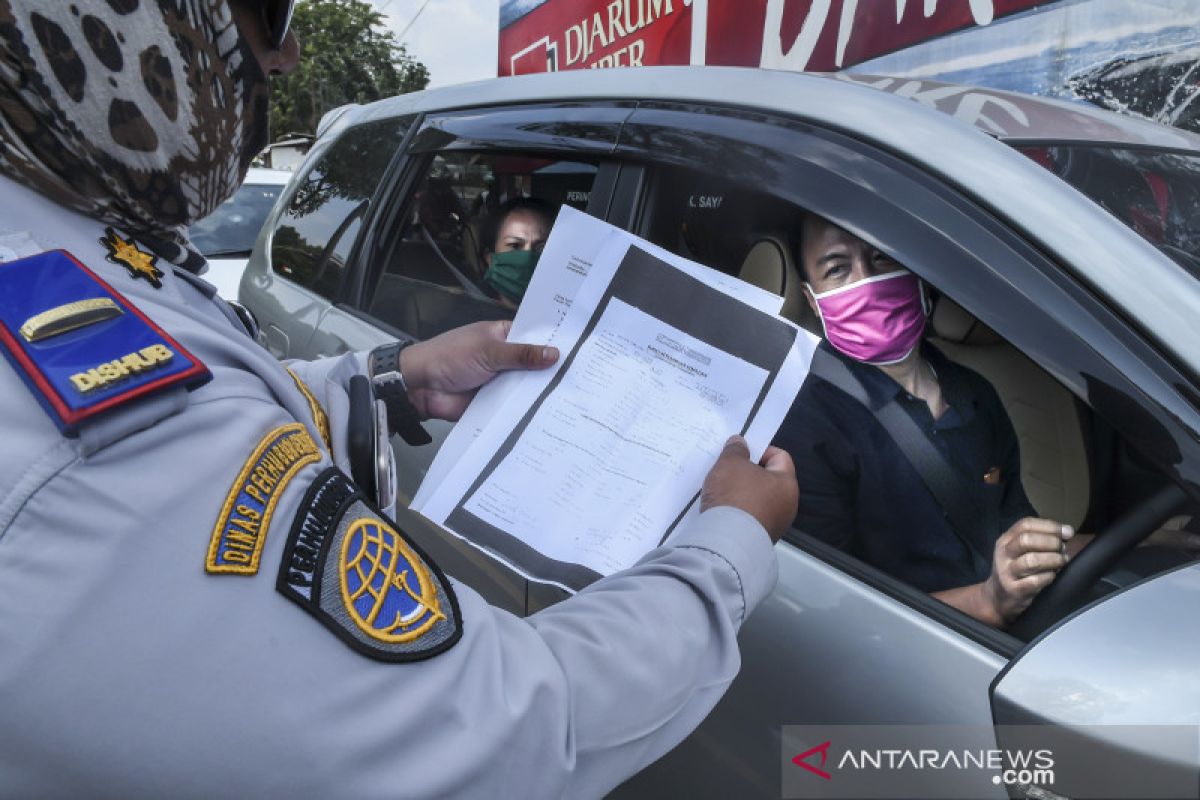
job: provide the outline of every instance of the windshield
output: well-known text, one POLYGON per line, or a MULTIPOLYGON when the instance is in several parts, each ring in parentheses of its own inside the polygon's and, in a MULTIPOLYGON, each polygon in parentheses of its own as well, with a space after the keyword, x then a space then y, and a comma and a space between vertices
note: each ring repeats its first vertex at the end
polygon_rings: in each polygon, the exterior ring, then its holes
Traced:
POLYGON ((191 226, 190 235, 193 245, 206 257, 248 257, 253 248, 257 236, 270 210, 284 186, 248 183, 243 185, 236 193, 212 213, 191 226))
POLYGON ((1081 191, 1176 261, 1196 277, 1200 277, 1200 157, 1153 150, 1093 146, 1062 145, 1054 146, 1020 147, 1020 151, 1081 191))

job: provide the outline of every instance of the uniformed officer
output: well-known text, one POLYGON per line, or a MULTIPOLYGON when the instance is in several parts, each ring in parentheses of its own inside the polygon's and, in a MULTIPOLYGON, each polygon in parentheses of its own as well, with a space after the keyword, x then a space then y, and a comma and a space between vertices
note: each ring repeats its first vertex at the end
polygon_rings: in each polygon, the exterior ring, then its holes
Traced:
MULTIPOLYGON (((0 792, 1 796, 530 797, 601 795, 678 743, 713 707, 739 668, 736 631, 775 582, 772 545, 795 513, 795 482, 787 456, 771 452, 763 468, 750 463, 742 443, 732 442, 704 484, 704 514, 673 543, 555 607, 523 620, 489 606, 471 589, 448 579, 345 477, 348 382, 368 369, 366 353, 285 367, 256 345, 238 318, 198 275, 205 267, 182 231, 233 192, 265 137, 266 75, 292 65, 297 43, 285 31, 291 3, 212 0, 0 0, 0 397, 0 792)), ((556 354, 504 342, 505 325, 481 323, 408 348, 376 371, 400 372, 416 414, 456 418, 478 386, 502 369, 545 366, 556 354)))

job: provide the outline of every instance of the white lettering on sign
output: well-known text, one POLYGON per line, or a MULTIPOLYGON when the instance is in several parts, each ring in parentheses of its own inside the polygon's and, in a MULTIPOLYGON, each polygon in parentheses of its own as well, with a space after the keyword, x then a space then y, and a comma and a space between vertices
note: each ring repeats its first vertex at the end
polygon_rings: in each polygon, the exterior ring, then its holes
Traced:
MULTIPOLYGON (((633 37, 636 33, 675 11, 674 0, 612 0, 603 11, 598 11, 564 30, 566 66, 588 61, 595 52, 612 46, 621 40, 633 37)), ((638 38, 614 53, 606 55, 590 66, 594 67, 615 66, 641 66, 646 42, 638 38)))
MULTIPOLYGON (((831 0, 812 0, 808 13, 795 40, 786 47, 780 37, 786 0, 768 0, 765 24, 763 32, 761 67, 802 71, 807 69, 820 37, 830 22, 831 0)), ((843 0, 838 25, 835 60, 836 67, 842 68, 845 53, 854 31, 854 22, 859 0, 843 0)), ((975 25, 988 25, 993 21, 995 13, 994 0, 968 0, 975 25)), ((938 0, 923 0, 923 14, 927 19, 937 11, 938 0)), ((908 0, 896 0, 896 23, 900 24, 907 6, 908 0)))

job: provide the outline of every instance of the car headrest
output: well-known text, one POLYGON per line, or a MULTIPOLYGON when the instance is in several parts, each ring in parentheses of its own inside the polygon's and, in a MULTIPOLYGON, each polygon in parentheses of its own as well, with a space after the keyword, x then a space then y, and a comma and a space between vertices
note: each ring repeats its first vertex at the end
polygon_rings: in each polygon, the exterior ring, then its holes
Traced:
POLYGON ((1002 343, 1002 338, 955 302, 943 295, 937 298, 930 319, 930 326, 937 337, 951 342, 969 345, 986 345, 1002 343))
POLYGON ((737 274, 739 278, 758 287, 779 295, 784 298, 780 316, 800 324, 802 312, 808 308, 801 297, 799 276, 794 265, 788 244, 782 237, 771 235, 754 236, 737 274))

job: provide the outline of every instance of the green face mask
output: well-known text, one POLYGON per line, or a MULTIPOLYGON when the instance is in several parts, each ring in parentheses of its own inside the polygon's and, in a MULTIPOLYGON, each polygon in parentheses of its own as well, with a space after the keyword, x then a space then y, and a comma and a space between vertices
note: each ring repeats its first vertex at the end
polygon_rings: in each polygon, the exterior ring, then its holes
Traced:
POLYGON ((504 297, 514 302, 519 302, 525 293, 540 255, 540 251, 530 250, 514 250, 503 252, 493 253, 491 265, 482 278, 504 297))

